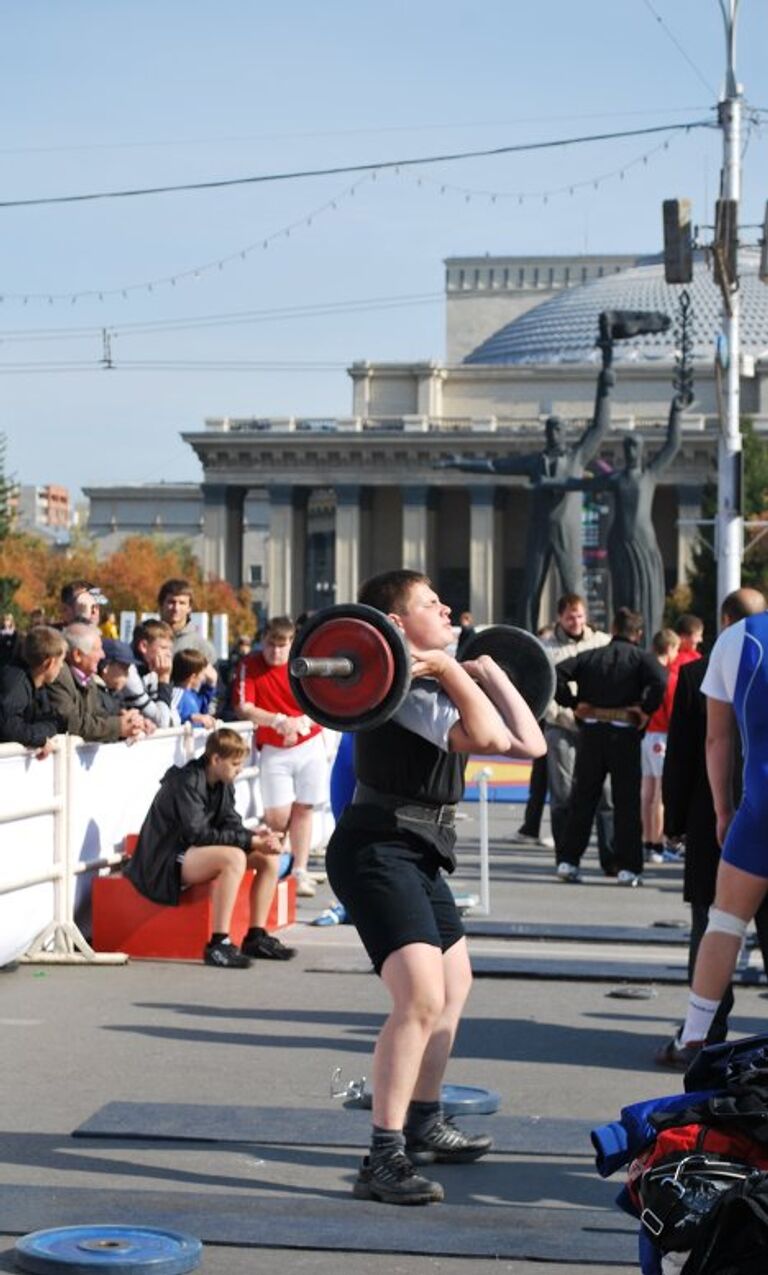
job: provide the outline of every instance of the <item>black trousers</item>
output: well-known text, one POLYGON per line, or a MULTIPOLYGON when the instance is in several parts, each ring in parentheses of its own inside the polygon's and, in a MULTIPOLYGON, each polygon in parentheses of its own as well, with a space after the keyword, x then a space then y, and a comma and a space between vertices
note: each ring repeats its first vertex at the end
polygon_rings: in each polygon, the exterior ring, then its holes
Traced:
POLYGON ((614 827, 613 858, 616 869, 641 874, 643 867, 641 808, 641 735, 632 727, 615 726, 608 723, 581 726, 577 747, 572 793, 559 856, 560 861, 578 865, 588 845, 591 829, 606 777, 610 776, 614 807, 614 827))
POLYGON ((547 794, 548 779, 547 758, 546 754, 533 760, 529 783, 529 795, 524 814, 524 819, 520 831, 527 835, 538 837, 540 833, 541 822, 547 794))

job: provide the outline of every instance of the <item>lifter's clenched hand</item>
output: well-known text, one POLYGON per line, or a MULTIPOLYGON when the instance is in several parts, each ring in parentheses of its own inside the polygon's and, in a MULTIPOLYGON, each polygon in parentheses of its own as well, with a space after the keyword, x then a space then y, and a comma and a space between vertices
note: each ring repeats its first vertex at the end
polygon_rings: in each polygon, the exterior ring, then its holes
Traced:
POLYGON ((411 647, 411 674, 413 678, 430 677, 440 680, 451 665, 455 663, 452 657, 443 650, 438 649, 428 650, 418 650, 411 647))

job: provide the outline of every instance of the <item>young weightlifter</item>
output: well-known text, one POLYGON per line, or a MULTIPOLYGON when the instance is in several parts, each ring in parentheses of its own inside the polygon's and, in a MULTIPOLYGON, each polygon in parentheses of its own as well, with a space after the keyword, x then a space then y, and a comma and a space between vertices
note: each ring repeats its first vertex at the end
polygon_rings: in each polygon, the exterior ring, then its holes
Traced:
POLYGON ((393 1007, 377 1041, 373 1062, 373 1130, 370 1154, 363 1159, 354 1188, 355 1197, 395 1204, 427 1204, 443 1199, 442 1187, 414 1171, 415 1163, 474 1161, 491 1149, 490 1138, 463 1134, 442 1114, 442 1081, 472 977, 463 927, 443 873, 455 868, 455 809, 463 794, 465 765, 469 752, 536 758, 546 751, 543 736, 521 695, 490 656, 460 664, 445 651, 453 641, 450 614, 423 573, 397 569, 372 578, 360 590, 359 601, 383 612, 401 631, 412 653, 412 686, 400 710, 382 726, 355 735, 355 796, 341 817, 327 849, 329 883, 349 914, 390 996, 393 1007))

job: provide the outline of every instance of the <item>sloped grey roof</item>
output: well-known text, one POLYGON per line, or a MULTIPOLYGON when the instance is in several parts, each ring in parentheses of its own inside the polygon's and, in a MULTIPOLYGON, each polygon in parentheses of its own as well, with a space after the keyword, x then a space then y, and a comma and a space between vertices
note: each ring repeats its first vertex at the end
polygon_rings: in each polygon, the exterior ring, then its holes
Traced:
MULTIPOLYGON (((628 269, 564 291, 512 321, 483 342, 464 359, 465 364, 551 364, 600 362, 600 353, 595 346, 600 311, 612 309, 659 310, 669 314, 673 326, 665 333, 648 335, 615 343, 614 358, 617 363, 647 363, 670 362, 674 359, 681 287, 665 284, 663 262, 659 261, 628 269)), ((741 352, 757 357, 768 352, 768 287, 758 279, 758 253, 745 248, 740 254, 741 310, 741 352)), ((697 362, 712 362, 721 325, 722 297, 704 260, 695 261, 693 282, 687 286, 692 305, 693 358, 697 362)))

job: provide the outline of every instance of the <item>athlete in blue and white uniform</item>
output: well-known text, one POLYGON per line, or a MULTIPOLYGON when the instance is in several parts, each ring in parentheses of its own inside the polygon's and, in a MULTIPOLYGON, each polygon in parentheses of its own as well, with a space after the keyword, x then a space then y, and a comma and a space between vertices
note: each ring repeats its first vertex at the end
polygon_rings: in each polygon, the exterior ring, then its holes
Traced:
POLYGON ((715 646, 702 686, 703 694, 724 704, 731 704, 741 736, 744 762, 743 775, 744 786, 741 804, 729 824, 723 845, 722 860, 746 872, 768 879, 768 710, 768 612, 749 617, 725 630, 715 646))
POLYGON ((747 927, 768 892, 768 661, 768 612, 756 613, 724 629, 714 646, 701 690, 707 697, 707 771, 715 809, 718 839, 723 848, 718 873, 714 906, 710 908, 708 925, 697 956, 685 1024, 676 1042, 682 1050, 694 1050, 704 1041, 723 994, 730 983, 747 927), (736 725, 741 735, 743 755, 743 796, 737 812, 733 805, 733 777, 736 725))

